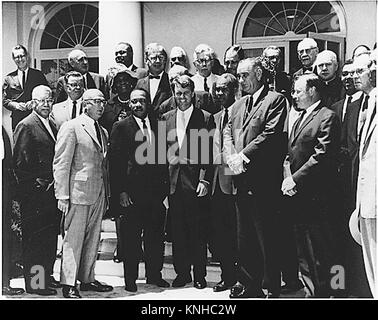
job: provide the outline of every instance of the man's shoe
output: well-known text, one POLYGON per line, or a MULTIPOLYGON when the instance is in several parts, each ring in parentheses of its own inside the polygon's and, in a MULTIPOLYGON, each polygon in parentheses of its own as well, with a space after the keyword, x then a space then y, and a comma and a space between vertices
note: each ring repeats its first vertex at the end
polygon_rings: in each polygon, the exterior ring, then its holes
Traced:
POLYGON ((113 290, 113 287, 109 285, 105 285, 100 283, 99 281, 95 280, 94 282, 88 283, 81 283, 80 286, 80 290, 83 291, 87 291, 104 292, 109 292, 113 290))
POLYGON ((231 289, 229 297, 232 299, 237 298, 266 298, 266 295, 261 291, 263 290, 254 290, 251 288, 247 287, 242 284, 238 282, 238 283, 234 285, 231 289))
POLYGON ((42 296, 47 296, 56 295, 57 293, 58 292, 54 289, 50 288, 47 288, 43 289, 28 289, 25 291, 29 294, 34 294, 42 296))
POLYGON ((233 284, 228 284, 223 281, 221 281, 213 287, 213 291, 216 292, 222 292, 232 288, 235 283, 233 284))
POLYGON ((123 261, 122 258, 121 258, 118 256, 114 256, 113 259, 114 262, 117 263, 121 263, 123 261))
POLYGON ((136 286, 135 282, 133 283, 127 283, 125 286, 125 290, 131 292, 137 292, 137 284, 136 286))
POLYGON ((192 282, 192 278, 190 276, 186 277, 182 276, 177 276, 172 283, 172 287, 176 288, 180 287, 184 287, 187 284, 192 282))
POLYGON ((54 289, 61 288, 62 286, 59 281, 58 281, 52 276, 50 276, 49 281, 48 287, 54 289))
POLYGON ((195 279, 193 286, 198 289, 203 289, 207 287, 207 283, 205 279, 203 278, 204 279, 196 280, 195 279))
POLYGON ((5 286, 3 287, 2 288, 2 295, 12 296, 24 294, 25 290, 21 288, 13 288, 9 286, 5 286))
POLYGON ((157 286, 162 288, 166 288, 170 287, 170 284, 165 280, 161 278, 157 280, 156 281, 148 279, 146 280, 146 284, 156 285, 157 286))
POLYGON ((286 285, 281 286, 281 292, 282 294, 286 294, 296 292, 304 288, 304 286, 302 282, 298 279, 292 282, 288 282, 284 284, 286 285))
POLYGON ((64 298, 77 299, 81 298, 79 292, 75 286, 63 285, 63 290, 62 288, 63 296, 64 298))

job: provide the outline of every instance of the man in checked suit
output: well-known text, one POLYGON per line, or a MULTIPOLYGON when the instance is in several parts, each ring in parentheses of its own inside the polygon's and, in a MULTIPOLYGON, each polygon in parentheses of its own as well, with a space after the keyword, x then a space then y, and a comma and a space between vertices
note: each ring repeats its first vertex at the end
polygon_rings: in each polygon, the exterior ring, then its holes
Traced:
POLYGON ((22 223, 22 247, 25 284, 26 293, 42 295, 55 295, 59 283, 52 277, 56 254, 59 225, 59 216, 57 211, 53 188, 53 180, 52 165, 57 131, 49 119, 49 113, 51 112, 52 98, 51 88, 43 85, 33 88, 31 105, 34 111, 17 125, 15 131, 14 161, 15 171, 19 185, 21 219, 22 223), (36 287, 33 278, 35 266, 42 266, 44 270, 44 280, 36 287))
POLYGON ((81 114, 83 109, 82 106, 82 96, 84 92, 84 86, 83 77, 81 73, 75 71, 71 71, 64 76, 66 89, 68 96, 66 100, 62 102, 53 105, 52 111, 50 115, 50 118, 55 125, 58 130, 59 130, 62 124, 67 121, 75 118, 81 114))
POLYGON ((212 130, 215 126, 212 115, 205 111, 194 107, 192 102, 194 94, 194 84, 188 75, 184 75, 173 79, 174 92, 177 108, 166 113, 163 118, 166 122, 170 189, 169 204, 172 223, 172 237, 174 266, 177 276, 171 285, 175 287, 183 287, 188 283, 192 282, 191 268, 193 264, 194 282, 194 287, 201 290, 207 286, 205 278, 206 274, 206 238, 204 222, 204 213, 201 207, 199 198, 207 195, 212 175, 212 158, 212 130))
POLYGON ((32 90, 39 85, 47 85, 47 80, 41 71, 29 67, 29 56, 25 47, 21 45, 17 45, 12 50, 12 58, 17 66, 17 70, 7 75, 4 80, 3 87, 3 106, 12 112, 11 116, 12 120, 12 130, 14 130, 17 124, 24 118, 29 115, 33 111, 24 104, 32 99, 32 90))
POLYGON ((94 279, 94 270, 99 246, 102 217, 108 205, 108 198, 109 192, 107 162, 106 156, 108 135, 105 129, 99 126, 97 121, 103 115, 105 100, 103 95, 98 89, 88 89, 83 96, 83 103, 84 113, 75 119, 65 122, 60 129, 57 138, 53 168, 55 183, 55 195, 58 202, 58 207, 64 215, 64 232, 60 282, 63 286, 63 297, 68 298, 81 298, 76 286, 76 279, 81 282, 80 291, 90 291, 107 292, 112 290, 112 286, 104 285, 94 279))
POLYGON ((149 112, 149 106, 148 93, 141 89, 134 89, 130 95, 130 106, 132 114, 126 118, 115 123, 111 134, 109 155, 110 167, 110 178, 112 182, 112 195, 119 204, 117 213, 123 216, 121 223, 121 237, 123 252, 118 253, 123 256, 125 285, 125 290, 132 292, 137 292, 136 281, 138 277, 138 267, 141 256, 141 234, 143 229, 143 247, 146 270, 147 284, 153 284, 159 287, 170 287, 169 283, 162 279, 161 273, 163 266, 164 244, 163 240, 165 211, 163 200, 168 194, 168 174, 165 162, 159 165, 158 158, 159 143, 166 141, 159 141, 158 132, 158 121, 149 112), (151 152, 152 156, 151 163, 143 163, 151 152), (142 148, 147 151, 143 154, 142 148))
POLYGON ((271 297, 278 297, 280 292, 280 272, 277 259, 278 250, 277 233, 278 228, 277 213, 277 205, 280 195, 280 185, 282 178, 282 163, 286 150, 283 130, 288 107, 287 101, 283 95, 269 90, 267 83, 267 71, 263 66, 263 61, 261 57, 240 60, 237 70, 238 77, 243 91, 249 94, 233 104, 233 108, 229 123, 224 132, 224 146, 228 164, 235 175, 234 180, 237 190, 236 200, 238 208, 238 267, 237 282, 231 289, 230 298, 248 298, 265 296, 262 291, 263 287, 267 289, 271 297))
POLYGON ((340 141, 340 124, 336 114, 325 106, 321 99, 320 93, 323 85, 322 81, 316 74, 306 74, 298 77, 294 84, 293 103, 295 103, 298 110, 302 110, 301 115, 294 124, 290 136, 288 146, 288 154, 284 163, 284 180, 281 187, 282 193, 288 197, 289 205, 286 213, 287 219, 291 219, 294 225, 302 225, 297 236, 302 240, 306 235, 307 246, 305 252, 315 290, 315 297, 329 297, 331 293, 331 277, 330 268, 335 264, 337 252, 330 227, 330 220, 334 214, 333 208, 337 163, 340 141))
MULTIPOLYGON (((74 49, 69 53, 68 58, 68 62, 71 70, 76 71, 82 74, 83 78, 84 88, 87 89, 95 88, 99 90, 103 93, 106 98, 108 98, 106 91, 106 89, 104 77, 96 73, 89 72, 89 65, 87 56, 85 52, 78 49, 74 49)), ((67 95, 64 75, 58 79, 57 86, 55 94, 55 103, 58 103, 67 100, 67 95)))
POLYGON ((221 280, 217 285, 213 287, 213 292, 220 292, 231 288, 236 282, 236 267, 235 269, 237 245, 236 239, 236 210, 235 199, 236 189, 233 182, 231 172, 222 153, 223 145, 223 131, 227 124, 232 111, 232 106, 235 101, 235 95, 238 89, 238 81, 236 77, 229 73, 224 73, 218 77, 213 86, 213 95, 216 106, 221 107, 221 111, 214 115, 214 119, 216 126, 216 130, 214 136, 213 152, 214 168, 214 175, 212 183, 211 216, 211 233, 210 237, 215 256, 219 259, 222 273, 221 280))
POLYGON ((164 71, 166 66, 167 60, 167 54, 165 49, 162 45, 155 43, 151 43, 146 46, 145 51, 145 60, 148 67, 149 75, 143 78, 138 80, 136 88, 140 88, 146 90, 150 95, 150 99, 152 106, 152 112, 157 116, 159 111, 158 111, 160 104, 171 96, 172 94, 168 77, 168 74, 164 71))

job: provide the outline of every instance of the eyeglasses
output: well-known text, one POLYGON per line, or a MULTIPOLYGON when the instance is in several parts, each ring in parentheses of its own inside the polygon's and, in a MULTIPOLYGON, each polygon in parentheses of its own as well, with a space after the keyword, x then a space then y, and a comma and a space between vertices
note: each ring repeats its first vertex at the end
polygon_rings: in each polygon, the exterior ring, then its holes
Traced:
POLYGON ((67 87, 68 86, 71 88, 79 88, 79 89, 84 87, 83 84, 79 83, 67 83, 67 87))
POLYGON ((16 60, 25 58, 26 56, 27 55, 24 54, 20 55, 14 56, 15 61, 16 60))
POLYGON ((156 62, 157 60, 162 61, 166 60, 165 59, 165 56, 163 55, 158 55, 154 56, 149 56, 148 59, 149 60, 152 62, 156 62))
POLYGON ((47 98, 49 99, 42 99, 44 100, 38 99, 32 99, 35 101, 39 104, 43 104, 41 103, 48 104, 53 104, 54 100, 51 98, 47 98))
POLYGON ((99 105, 103 105, 105 104, 105 100, 103 99, 86 99, 83 101, 90 101, 94 104, 99 105))
POLYGON ((130 102, 132 104, 137 104, 138 102, 142 104, 144 104, 148 101, 144 98, 134 98, 136 99, 131 99, 130 102))
POLYGON ((122 50, 118 51, 116 51, 115 53, 116 57, 118 55, 127 55, 128 53, 128 51, 122 50))
POLYGON ((310 48, 298 50, 298 54, 302 54, 304 53, 308 54, 314 49, 316 49, 316 47, 312 47, 310 48))
POLYGON ((366 71, 370 69, 368 68, 359 68, 353 71, 351 71, 351 72, 353 76, 355 72, 357 75, 362 75, 364 71, 366 71))
POLYGON ((177 57, 172 57, 170 58, 172 62, 173 61, 180 61, 184 60, 184 57, 183 56, 179 56, 177 57))
POLYGON ((203 63, 207 64, 211 62, 213 60, 209 58, 204 58, 206 59, 198 59, 195 61, 199 64, 205 64, 203 63))
POLYGON ((347 72, 349 71, 344 71, 341 73, 342 77, 353 76, 354 72, 355 71, 351 71, 347 72))

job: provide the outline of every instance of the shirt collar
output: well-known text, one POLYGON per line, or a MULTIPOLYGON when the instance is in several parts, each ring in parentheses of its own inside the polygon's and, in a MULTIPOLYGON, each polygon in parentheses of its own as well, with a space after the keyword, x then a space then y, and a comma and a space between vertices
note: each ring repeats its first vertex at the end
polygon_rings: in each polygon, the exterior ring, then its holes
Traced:
POLYGON ((86 121, 89 121, 93 126, 95 122, 95 120, 93 119, 83 112, 80 116, 83 116, 86 121))
POLYGON ((142 119, 133 115, 134 119, 136 120, 138 124, 140 124, 141 127, 142 125, 142 120, 145 120, 146 125, 147 124, 151 123, 149 121, 149 119, 147 115, 144 119, 142 119))
POLYGON ((47 123, 49 126, 49 120, 42 117, 34 110, 33 109, 33 113, 38 116, 41 121, 46 125, 47 123))
POLYGON ((321 100, 319 100, 313 104, 308 108, 306 110, 306 117, 314 111, 316 107, 320 104, 321 100))
POLYGON ((264 86, 260 86, 262 87, 259 89, 252 95, 253 99, 253 103, 255 103, 258 99, 261 94, 262 90, 263 92, 264 86))
POLYGON ((183 111, 178 108, 177 107, 177 112, 179 113, 183 113, 185 116, 186 118, 189 114, 193 113, 192 112, 194 108, 192 103, 191 106, 184 111, 183 111))

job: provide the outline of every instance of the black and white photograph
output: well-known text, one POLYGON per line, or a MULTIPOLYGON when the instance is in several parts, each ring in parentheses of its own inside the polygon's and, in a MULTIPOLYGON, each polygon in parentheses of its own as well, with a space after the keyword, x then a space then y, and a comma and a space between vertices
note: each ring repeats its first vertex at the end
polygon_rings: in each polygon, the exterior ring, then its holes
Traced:
POLYGON ((286 300, 377 299, 377 203, 376 173, 377 99, 376 78, 377 56, 377 0, 301 1, 99 1, 1 1, 2 37, 2 141, 0 148, 2 163, 2 300, 118 300, 139 301, 135 313, 160 319, 184 316, 231 315, 238 314, 238 302, 249 300, 286 300), (155 300, 165 301, 159 308, 155 300))

